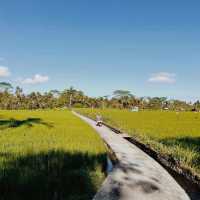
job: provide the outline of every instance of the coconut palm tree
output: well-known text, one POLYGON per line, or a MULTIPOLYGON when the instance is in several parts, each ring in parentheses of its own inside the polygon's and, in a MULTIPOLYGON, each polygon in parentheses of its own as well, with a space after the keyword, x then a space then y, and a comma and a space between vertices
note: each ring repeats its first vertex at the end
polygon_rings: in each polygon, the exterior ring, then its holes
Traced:
POLYGON ((115 90, 113 93, 114 98, 117 98, 121 104, 122 104, 123 108, 129 108, 131 103, 132 98, 134 98, 134 96, 130 91, 126 90, 115 90))
POLYGON ((133 96, 130 91, 126 90, 116 90, 113 92, 113 96, 116 98, 129 97, 133 97, 133 96))
POLYGON ((0 82, 0 90, 4 91, 8 90, 7 91, 9 90, 14 88, 13 87, 10 83, 6 82, 0 82))

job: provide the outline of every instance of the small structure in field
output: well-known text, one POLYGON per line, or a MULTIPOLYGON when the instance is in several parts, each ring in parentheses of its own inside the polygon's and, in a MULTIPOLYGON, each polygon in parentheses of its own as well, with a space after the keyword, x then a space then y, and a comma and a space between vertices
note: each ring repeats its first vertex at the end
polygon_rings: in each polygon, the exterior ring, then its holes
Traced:
POLYGON ((164 107, 163 110, 168 111, 169 111, 169 108, 168 107, 164 107))
POLYGON ((184 112, 186 110, 184 108, 180 108, 180 111, 184 112))
POLYGON ((139 112, 139 107, 135 106, 131 109, 131 112, 139 112))

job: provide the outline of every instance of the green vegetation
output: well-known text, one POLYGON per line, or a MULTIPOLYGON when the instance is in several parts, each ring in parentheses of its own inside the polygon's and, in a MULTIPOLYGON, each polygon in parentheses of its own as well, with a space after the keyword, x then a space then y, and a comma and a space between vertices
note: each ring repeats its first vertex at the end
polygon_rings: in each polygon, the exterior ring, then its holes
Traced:
POLYGON ((13 110, 19 110, 26 109, 30 110, 39 109, 67 108, 103 108, 101 109, 107 108, 130 109, 137 107, 141 110, 162 110, 191 111, 196 111, 200 110, 200 101, 193 103, 188 103, 184 101, 171 99, 167 99, 166 97, 137 97, 133 95, 130 91, 124 90, 117 90, 113 92, 113 94, 101 97, 96 98, 85 95, 83 91, 77 90, 72 87, 68 89, 64 89, 63 91, 53 90, 44 93, 36 92, 32 92, 28 94, 23 93, 23 89, 18 87, 14 90, 11 84, 4 82, 0 82, 0 109, 13 110))
POLYGON ((1 199, 5 200, 42 199, 40 200, 48 199, 86 200, 91 199, 101 184, 105 177, 102 168, 105 163, 106 154, 103 142, 93 130, 86 124, 74 116, 68 111, 50 110, 52 111, 0 111, 0 189, 1 199))
POLYGON ((78 111, 85 115, 95 118, 95 116, 97 113, 101 114, 105 122, 124 131, 143 143, 147 144, 157 151, 165 155, 173 156, 177 160, 179 161, 182 166, 187 168, 191 170, 196 174, 200 175, 200 113, 188 112, 175 112, 155 111, 151 111, 131 112, 127 110, 101 109, 78 109, 78 111))

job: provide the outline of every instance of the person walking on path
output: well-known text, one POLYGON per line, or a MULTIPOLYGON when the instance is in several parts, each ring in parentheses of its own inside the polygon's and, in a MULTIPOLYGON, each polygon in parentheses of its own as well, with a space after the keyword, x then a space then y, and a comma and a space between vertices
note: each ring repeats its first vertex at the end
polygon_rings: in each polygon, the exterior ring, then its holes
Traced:
POLYGON ((95 125, 101 127, 103 122, 102 120, 102 116, 98 114, 97 113, 96 118, 97 124, 95 125))

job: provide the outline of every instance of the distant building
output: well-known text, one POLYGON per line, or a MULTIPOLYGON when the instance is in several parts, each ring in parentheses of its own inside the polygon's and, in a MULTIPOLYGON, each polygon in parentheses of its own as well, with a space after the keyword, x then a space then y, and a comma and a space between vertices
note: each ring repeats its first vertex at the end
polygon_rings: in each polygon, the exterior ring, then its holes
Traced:
POLYGON ((165 107, 162 109, 168 111, 170 109, 167 107, 165 107))
POLYGON ((181 110, 182 112, 186 110, 184 108, 180 108, 180 112, 181 110))
POLYGON ((139 107, 136 106, 132 108, 131 111, 134 112, 139 112, 139 107))

